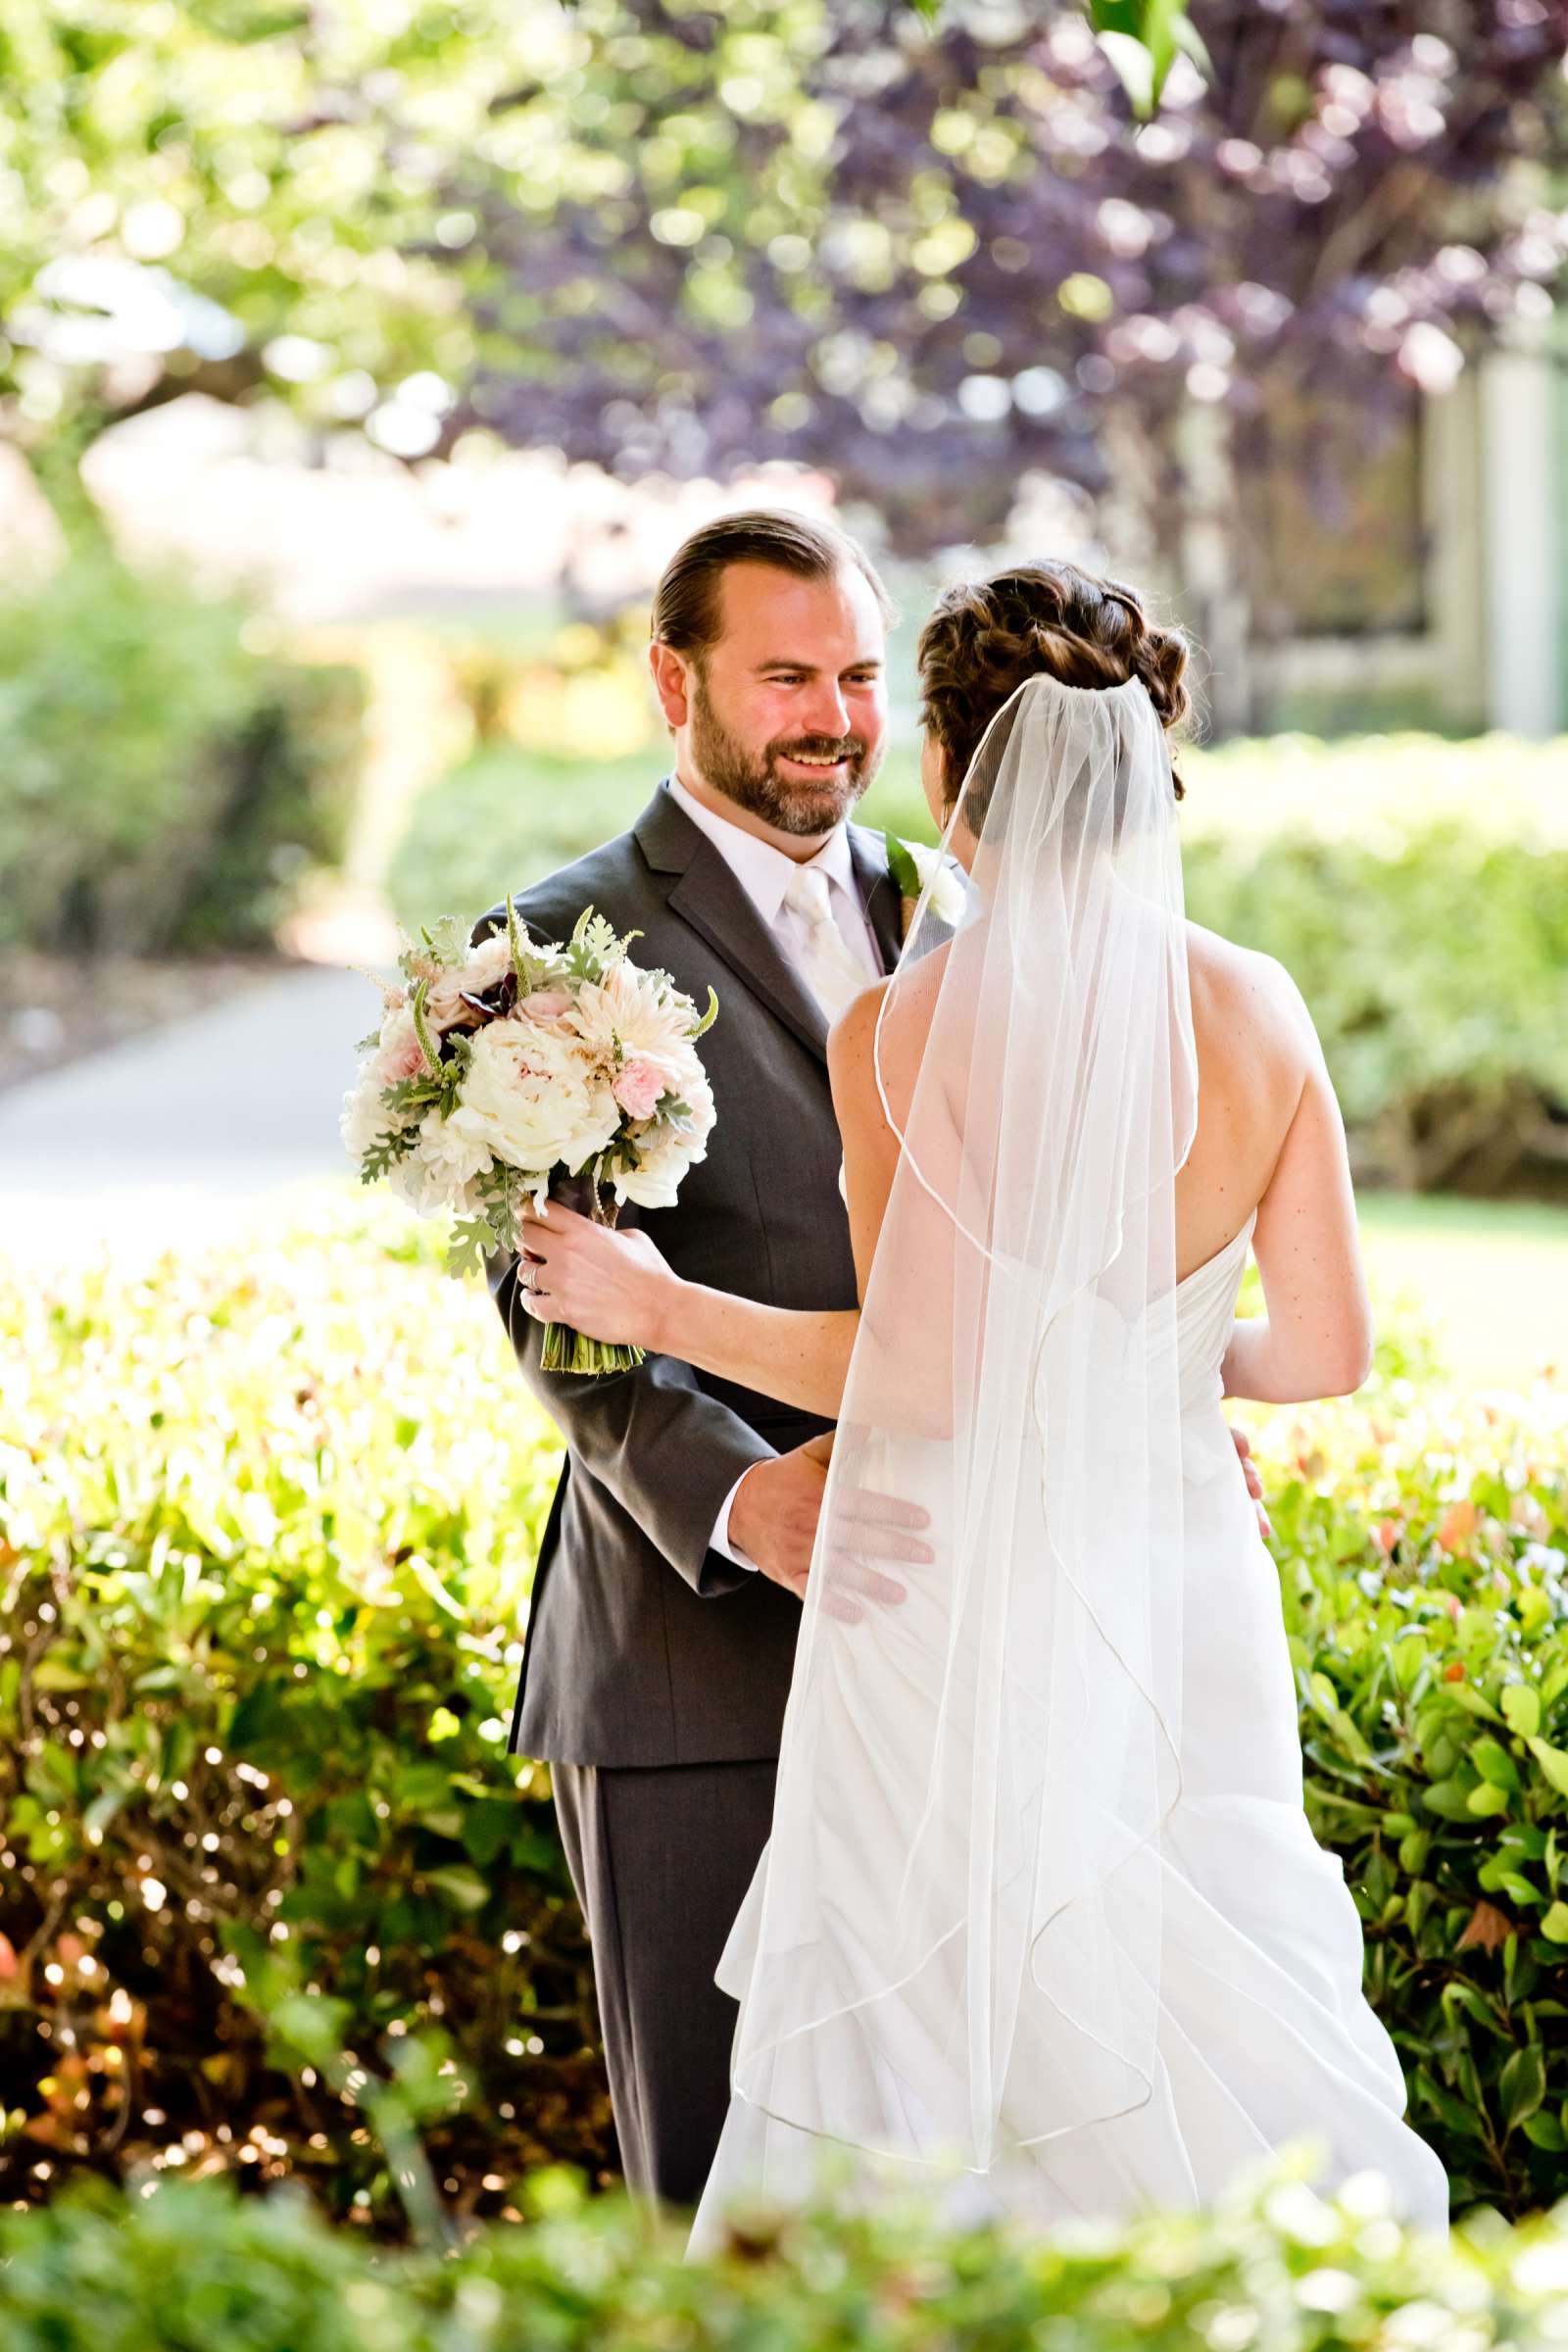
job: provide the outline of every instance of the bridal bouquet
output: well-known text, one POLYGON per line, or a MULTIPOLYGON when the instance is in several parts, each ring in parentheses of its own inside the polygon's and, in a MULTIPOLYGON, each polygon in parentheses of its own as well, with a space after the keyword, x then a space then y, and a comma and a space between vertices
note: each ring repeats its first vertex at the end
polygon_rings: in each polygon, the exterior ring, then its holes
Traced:
MULTIPOLYGON (((366 1184, 381 1177, 419 1213, 456 1212, 447 1264, 454 1273, 479 1267, 490 1248, 517 1252, 522 1202, 556 1197, 612 1226, 626 1200, 646 1207, 670 1205, 688 1166, 703 1158, 715 1114, 697 1044, 718 1013, 713 991, 702 1015, 664 971, 638 967, 610 923, 586 908, 567 944, 532 942, 508 899, 508 925, 471 948, 458 919, 447 916, 400 956, 403 988, 385 988, 381 1027, 360 1042, 362 1060, 342 1113, 342 1138, 366 1184)), ((544 1332, 543 1368, 581 1373, 618 1371, 643 1361, 641 1348, 590 1340, 552 1323, 544 1332)))

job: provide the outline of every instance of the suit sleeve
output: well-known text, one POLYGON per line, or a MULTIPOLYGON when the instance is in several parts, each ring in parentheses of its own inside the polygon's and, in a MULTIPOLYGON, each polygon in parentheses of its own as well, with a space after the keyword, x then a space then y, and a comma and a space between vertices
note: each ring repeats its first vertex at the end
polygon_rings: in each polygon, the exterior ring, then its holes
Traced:
MULTIPOLYGON (((700 1388, 693 1368, 673 1357, 650 1353, 638 1368, 600 1377, 545 1373, 540 1364, 544 1325, 526 1312, 517 1291, 517 1260, 510 1252, 492 1251, 487 1260, 487 1280, 525 1384, 560 1429, 575 1461, 619 1503, 663 1557, 703 1597, 717 1596, 750 1584, 757 1571, 710 1548, 712 1535, 743 1473, 777 1451, 737 1414, 700 1388)), ((550 932, 550 917, 536 903, 518 901, 518 912, 536 932, 550 932)), ((475 942, 506 919, 504 906, 481 918, 472 935, 475 942)))

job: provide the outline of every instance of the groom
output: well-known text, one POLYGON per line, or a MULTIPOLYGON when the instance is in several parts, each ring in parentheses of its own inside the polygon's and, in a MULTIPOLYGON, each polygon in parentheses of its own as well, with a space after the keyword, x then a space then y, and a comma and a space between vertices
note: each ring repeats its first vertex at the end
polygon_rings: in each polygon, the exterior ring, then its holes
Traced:
MULTIPOLYGON (((776 1762, 804 1589, 826 1471, 801 1450, 827 1423, 659 1354, 634 1371, 596 1380, 541 1372, 541 1329, 516 1298, 517 1260, 494 1256, 489 1280, 526 1382, 564 1432, 568 1452, 541 1544, 511 1749, 549 1761, 567 1862, 589 1925, 612 2095, 626 2177, 634 2188, 689 2205, 701 2192, 726 2110, 734 2006, 711 1980, 769 1831, 776 1762)), ((656 591, 650 662, 674 748, 673 767, 630 830, 518 896, 518 913, 537 936, 563 939, 590 904, 700 1004, 713 984, 721 1012, 701 1047, 718 1113, 706 1157, 684 1179, 677 1205, 647 1215, 647 1230, 680 1275, 787 1308, 854 1308, 858 1298, 825 1055, 826 1033, 839 1008, 898 958, 901 906, 880 837, 846 821, 877 769, 885 734, 886 592, 862 551, 827 524, 787 513, 750 512, 709 523, 678 548, 656 591)), ((920 1514, 888 1500, 866 1549, 907 1559, 920 1514)), ((474 936, 506 920, 498 906, 474 936)))

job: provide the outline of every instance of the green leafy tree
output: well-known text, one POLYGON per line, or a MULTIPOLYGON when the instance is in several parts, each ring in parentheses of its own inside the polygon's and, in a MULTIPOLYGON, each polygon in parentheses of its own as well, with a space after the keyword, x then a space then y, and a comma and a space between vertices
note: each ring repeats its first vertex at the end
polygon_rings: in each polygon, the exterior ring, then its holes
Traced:
MULTIPOLYGON (((313 8, 291 0, 167 0, 159 7, 126 8, 117 0, 65 0, 48 10, 12 0, 0 7, 0 75, 8 98, 0 123, 0 422, 26 454, 68 529, 91 531, 95 522, 76 471, 83 452, 107 425, 192 389, 242 401, 267 388, 295 399, 323 428, 357 424, 383 409, 386 392, 423 373, 427 397, 465 370, 473 346, 451 255, 466 232, 447 219, 441 192, 459 154, 481 158, 523 66, 533 9, 463 0, 452 6, 313 8)), ((384 429, 398 454, 416 454, 418 398, 384 429)))

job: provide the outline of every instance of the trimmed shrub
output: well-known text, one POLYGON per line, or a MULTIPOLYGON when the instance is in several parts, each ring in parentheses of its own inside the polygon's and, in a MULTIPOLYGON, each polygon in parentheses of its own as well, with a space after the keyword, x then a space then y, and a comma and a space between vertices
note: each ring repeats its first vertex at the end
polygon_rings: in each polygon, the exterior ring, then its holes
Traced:
POLYGON ((364 687, 355 668, 299 664, 256 649, 259 624, 237 599, 197 594, 172 573, 136 571, 109 555, 71 561, 43 585, 0 600, 0 721, 7 749, 0 784, 0 947, 139 956, 266 945, 304 868, 340 858, 360 764, 364 687))
POLYGON ((1414 834, 1394 857, 1350 841, 1198 840, 1186 852, 1188 906, 1196 920, 1278 957, 1298 984, 1318 1025, 1361 1175, 1416 1191, 1568 1193, 1568 851, 1489 845, 1478 833, 1447 826, 1414 834))
POLYGON ((1543 1385, 1530 1399, 1461 1402, 1396 1379, 1357 1404, 1272 1418, 1257 1439, 1300 1694, 1307 1809, 1320 1841, 1340 1854, 1365 1926, 1368 1996, 1396 2038, 1410 2090, 1409 2119, 1440 2151, 1453 2178, 1456 2210, 1481 2197, 1518 2215, 1568 2191, 1568 1396, 1543 1385))
POLYGON ((105 1271, 7 1288, 0 1312, 0 2172, 4 2194, 43 2196, 75 2167, 113 2171, 154 2155, 268 2176, 298 2170, 332 2210, 393 2210, 358 2106, 304 2070, 256 2006, 324 1999, 336 2034, 377 2069, 410 2035, 433 2031, 471 2095, 432 2132, 432 2163, 455 2203, 498 2211, 523 2168, 559 2156, 598 2170, 610 2152, 587 1957, 541 1770, 504 1756, 519 1623, 560 1448, 522 1388, 487 1295, 439 1274, 426 1227, 334 1203, 279 1246, 159 1263, 144 1280, 105 1271))
POLYGON ((487 2227, 451 2253, 379 2249, 322 2225, 301 2197, 239 2200, 214 2182, 166 2182, 125 2200, 74 2196, 44 2212, 0 2214, 0 2325, 9 2352, 1036 2352, 1047 2346, 1078 2351, 1365 2352, 1367 2347, 1541 2345, 1561 2339, 1568 2238, 1551 2224, 1454 2234, 1446 2246, 1400 2233, 1366 2178, 1326 2203, 1281 2169, 1207 2214, 1150 2218, 1122 2230, 1079 2229, 1041 2239, 996 2229, 947 2232, 909 2210, 863 2221, 824 2200, 813 2214, 736 2213, 726 2251, 698 2265, 681 2262, 679 2230, 653 2226, 616 2198, 565 2209, 560 2181, 540 2184, 546 2215, 523 2227, 487 2227))
MULTIPOLYGON (((463 2211, 503 2212, 525 2166, 559 2156, 599 2175, 612 2156, 586 1956, 540 1770, 503 1755, 520 1618, 559 1448, 521 1385, 487 1296, 441 1275, 437 1232, 349 1194, 245 1250, 166 1259, 144 1280, 92 1267, 6 1294, 0 1356, 0 2190, 44 2199, 67 2174, 161 2162, 307 2179, 329 2209, 403 2227, 363 2110, 311 2054, 328 2033, 372 2074, 426 2075, 437 2189, 463 2211)), ((1546 1387, 1525 1400, 1454 1403, 1397 1334, 1360 1400, 1257 1420, 1298 1688, 1311 1821, 1342 1858, 1367 1929, 1369 1991, 1406 2065, 1412 2120, 1445 2158, 1462 2204, 1484 2197, 1516 2215, 1568 2191, 1568 1397, 1546 1387)))
POLYGON ((478 914, 508 889, 518 892, 625 828, 639 814, 664 771, 661 752, 600 763, 558 758, 509 745, 487 745, 419 797, 387 875, 387 888, 399 918, 413 929, 450 912, 478 914))

